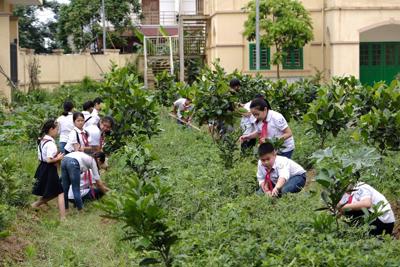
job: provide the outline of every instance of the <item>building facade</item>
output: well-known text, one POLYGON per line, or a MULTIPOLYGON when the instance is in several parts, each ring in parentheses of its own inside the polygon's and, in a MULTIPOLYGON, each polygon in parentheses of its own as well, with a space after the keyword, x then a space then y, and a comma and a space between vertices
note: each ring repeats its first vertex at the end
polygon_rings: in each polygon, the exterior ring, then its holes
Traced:
MULTIPOLYGON (((303 5, 310 13, 313 22, 314 34, 314 39, 303 48, 291 52, 281 68, 281 78, 296 78, 314 75, 317 71, 323 71, 326 78, 334 76, 353 75, 359 78, 365 83, 370 83, 381 80, 392 81, 400 71, 400 0, 302 0, 303 5)), ((255 45, 243 36, 244 24, 248 15, 241 9, 249 2, 246 0, 204 0, 204 12, 208 17, 207 60, 209 64, 219 58, 223 67, 228 71, 239 70, 244 73, 255 74, 255 45)), ((260 61, 261 67, 260 73, 271 78, 276 76, 276 67, 269 63, 275 48, 271 47, 261 49, 260 61)))
POLYGON ((11 89, 8 78, 15 82, 18 80, 17 70, 18 68, 17 64, 18 60, 18 18, 13 16, 12 17, 13 5, 38 5, 42 4, 42 0, 0 0, 0 72, 4 73, 0 75, 0 96, 5 97, 9 100, 11 99, 11 89))

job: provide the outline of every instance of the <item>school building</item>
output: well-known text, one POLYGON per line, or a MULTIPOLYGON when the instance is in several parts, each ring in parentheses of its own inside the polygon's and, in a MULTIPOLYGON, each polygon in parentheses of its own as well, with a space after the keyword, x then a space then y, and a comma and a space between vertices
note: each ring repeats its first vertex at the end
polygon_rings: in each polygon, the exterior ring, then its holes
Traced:
POLYGON ((18 54, 18 18, 13 16, 12 17, 13 5, 41 5, 43 0, 0 0, 0 93, 8 99, 10 99, 11 95, 11 91, 8 85, 8 80, 5 75, 11 80, 16 81, 18 54))
MULTIPOLYGON (((314 39, 303 48, 291 50, 281 69, 281 78, 295 78, 313 75, 318 70, 323 71, 327 78, 338 75, 353 75, 361 79, 365 83, 382 80, 391 81, 400 73, 400 0, 301 0, 303 4, 310 14, 313 21, 314 39)), ((206 57, 208 64, 219 58, 223 67, 228 71, 239 70, 243 72, 252 74, 256 73, 255 66, 255 43, 247 41, 243 35, 244 25, 248 15, 241 9, 250 1, 242 0, 204 0, 204 13, 208 18, 206 57)), ((276 67, 270 64, 270 60, 274 51, 274 47, 265 47, 260 50, 261 73, 267 77, 276 77, 276 67)))

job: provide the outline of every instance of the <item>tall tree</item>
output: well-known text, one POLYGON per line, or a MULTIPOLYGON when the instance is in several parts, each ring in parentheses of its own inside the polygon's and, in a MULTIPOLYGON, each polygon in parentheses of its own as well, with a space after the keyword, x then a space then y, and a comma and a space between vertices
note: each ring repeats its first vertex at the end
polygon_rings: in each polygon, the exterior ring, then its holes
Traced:
MULTIPOLYGON (((277 66, 277 78, 280 79, 280 70, 279 68, 282 63, 285 56, 287 56, 287 50, 291 48, 300 48, 313 39, 313 34, 312 21, 309 14, 301 3, 297 0, 260 0, 260 36, 261 44, 268 47, 275 46, 276 50, 272 59, 272 64, 277 66)), ((245 29, 244 34, 250 42, 256 38, 256 7, 255 0, 251 0, 245 8, 248 13, 248 18, 244 25, 245 29)))
MULTIPOLYGON (((95 41, 102 34, 101 25, 101 0, 71 0, 70 4, 61 6, 58 29, 58 39, 64 49, 81 50, 86 48, 95 41), (71 48, 71 42, 73 45, 71 48)), ((113 31, 120 33, 132 26, 132 15, 140 12, 140 0, 121 0, 117 1, 113 0, 105 0, 105 9, 107 21, 112 25, 113 31)), ((118 38, 119 34, 112 34, 113 39, 118 38)))
POLYGON ((19 24, 19 46, 21 47, 34 49, 38 53, 47 53, 52 51, 50 50, 57 48, 56 33, 55 29, 57 24, 57 16, 59 9, 60 5, 55 1, 50 1, 44 0, 42 6, 17 6, 14 10, 13 15, 19 17, 18 26, 19 24), (53 12, 55 17, 53 19, 49 18, 49 20, 44 22, 39 20, 37 13, 37 11, 42 11, 45 10, 53 12))

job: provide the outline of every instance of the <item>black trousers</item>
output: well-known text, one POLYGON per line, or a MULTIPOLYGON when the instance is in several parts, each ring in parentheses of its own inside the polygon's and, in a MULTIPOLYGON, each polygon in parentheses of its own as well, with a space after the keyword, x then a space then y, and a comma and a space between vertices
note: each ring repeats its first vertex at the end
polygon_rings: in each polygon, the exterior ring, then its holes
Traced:
MULTIPOLYGON (((371 223, 371 225, 375 226, 375 229, 371 229, 370 232, 371 235, 381 235, 385 233, 391 235, 393 232, 394 227, 394 223, 383 223, 378 217, 376 220, 371 223)), ((362 210, 356 210, 352 211, 347 211, 344 216, 350 217, 353 224, 359 224, 362 219, 362 217, 364 214, 362 210)))

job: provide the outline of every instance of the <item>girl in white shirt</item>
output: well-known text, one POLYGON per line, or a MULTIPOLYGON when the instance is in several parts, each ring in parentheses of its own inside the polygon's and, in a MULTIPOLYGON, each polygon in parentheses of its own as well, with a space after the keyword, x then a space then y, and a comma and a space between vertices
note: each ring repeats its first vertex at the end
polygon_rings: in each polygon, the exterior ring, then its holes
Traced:
POLYGON ((63 106, 64 110, 64 111, 61 116, 57 119, 57 121, 59 128, 59 144, 60 152, 65 153, 65 147, 67 143, 69 134, 73 129, 74 128, 73 117, 72 111, 74 107, 73 103, 69 101, 65 101, 63 106))
MULTIPOLYGON (((92 155, 89 155, 79 151, 73 152, 65 156, 61 163, 61 176, 62 184, 64 195, 64 202, 66 210, 69 206, 68 199, 68 193, 70 185, 72 186, 72 190, 75 204, 78 210, 81 210, 83 207, 83 203, 80 190, 80 182, 81 174, 86 172, 91 171, 91 179, 96 180, 100 180, 99 166, 105 163, 105 154, 102 152, 97 152, 92 155)), ((93 183, 89 180, 89 184, 93 183)))
POLYGON ((250 109, 252 114, 256 119, 256 129, 253 133, 242 135, 239 140, 242 142, 258 137, 260 143, 265 143, 269 139, 275 138, 284 139, 284 148, 280 150, 278 154, 286 157, 291 159, 295 146, 293 135, 291 130, 282 114, 272 110, 268 102, 260 98, 256 98, 251 102, 250 109))
POLYGON ((58 123, 54 120, 47 120, 42 129, 42 138, 38 140, 38 158, 40 162, 35 174, 35 183, 32 192, 35 195, 40 196, 40 199, 31 205, 33 208, 37 208, 43 204, 44 204, 56 197, 58 197, 58 202, 61 220, 65 218, 64 200, 63 189, 61 185, 57 171, 57 165, 63 158, 63 153, 58 153, 56 144, 54 138, 56 138, 58 133, 58 123))
POLYGON ((80 112, 74 112, 73 115, 74 128, 73 129, 69 134, 67 143, 65 147, 65 154, 67 154, 76 151, 86 151, 90 152, 91 148, 89 147, 88 136, 86 132, 83 128, 84 124, 84 115, 80 112))
MULTIPOLYGON (((85 123, 91 119, 91 114, 94 108, 94 104, 92 100, 91 102, 90 100, 86 102, 83 105, 83 109, 82 114, 83 114, 85 119, 85 123)), ((84 129, 86 126, 87 125, 84 125, 84 129)))

